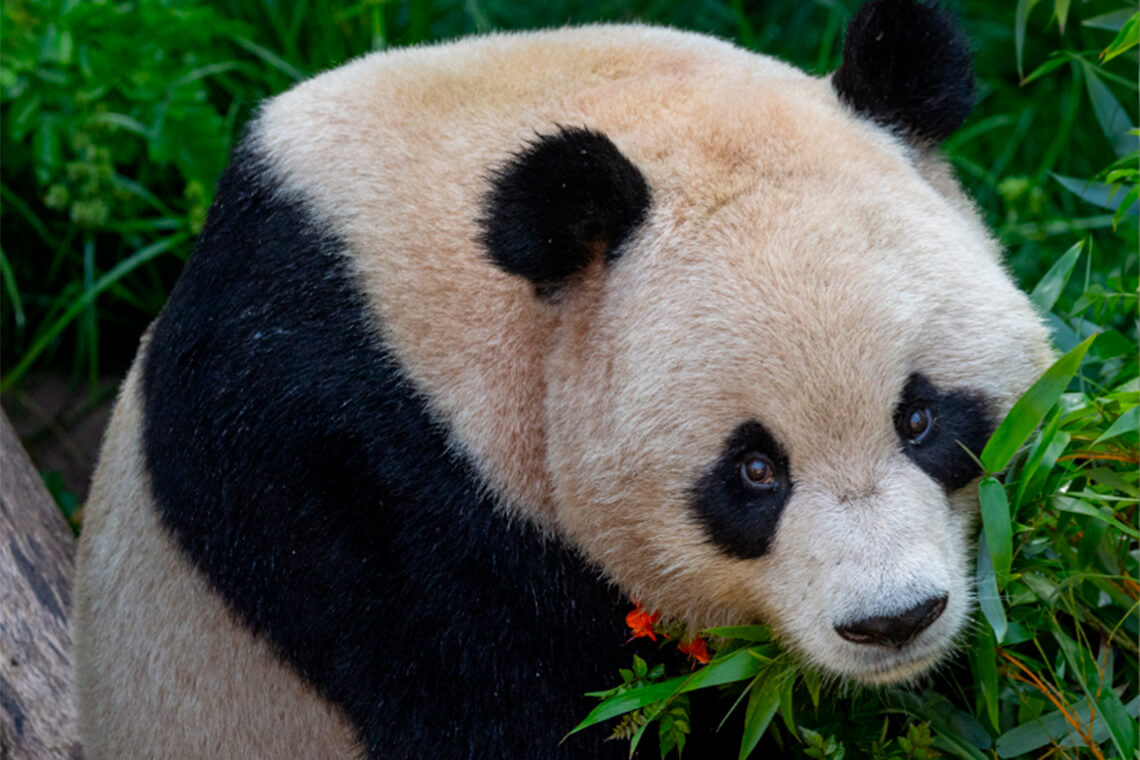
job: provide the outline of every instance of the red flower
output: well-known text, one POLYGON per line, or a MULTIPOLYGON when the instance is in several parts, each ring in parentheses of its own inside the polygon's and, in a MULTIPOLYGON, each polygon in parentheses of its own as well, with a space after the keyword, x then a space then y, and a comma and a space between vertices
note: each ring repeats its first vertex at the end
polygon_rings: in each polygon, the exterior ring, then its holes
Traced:
POLYGON ((683 643, 678 646, 679 651, 689 656, 701 664, 707 664, 711 659, 705 639, 698 637, 687 643, 683 643))
POLYGON ((626 615, 625 622, 632 632, 631 639, 647 637, 653 641, 657 641, 654 625, 660 620, 661 616, 660 612, 649 613, 644 610, 639 602, 635 602, 635 607, 626 615))

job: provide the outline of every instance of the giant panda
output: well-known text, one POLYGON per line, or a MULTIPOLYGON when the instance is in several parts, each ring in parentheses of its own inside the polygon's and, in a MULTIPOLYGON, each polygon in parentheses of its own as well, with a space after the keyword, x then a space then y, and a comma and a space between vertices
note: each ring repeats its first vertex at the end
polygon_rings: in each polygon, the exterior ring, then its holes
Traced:
POLYGON ((632 599, 690 627, 765 621, 803 662, 853 684, 907 682, 930 670, 960 643, 971 606, 970 552, 978 452, 1002 416, 1051 359, 1041 320, 1004 270, 999 251, 936 149, 968 114, 974 95, 968 43, 945 9, 908 0, 871 0, 849 22, 842 67, 821 78, 707 36, 634 24, 501 34, 366 56, 300 84, 262 106, 223 176, 197 247, 164 310, 143 338, 106 436, 86 515, 78 562, 75 621, 81 730, 87 758, 619 758, 627 751, 596 729, 561 740, 632 655, 622 621, 632 599))

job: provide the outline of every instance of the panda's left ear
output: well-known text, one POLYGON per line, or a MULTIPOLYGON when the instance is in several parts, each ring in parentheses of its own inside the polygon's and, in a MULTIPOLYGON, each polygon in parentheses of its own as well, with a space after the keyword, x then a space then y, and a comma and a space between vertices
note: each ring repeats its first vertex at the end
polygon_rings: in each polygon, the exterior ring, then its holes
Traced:
POLYGON ((920 148, 939 144, 964 122, 975 102, 974 78, 968 41, 952 13, 934 2, 926 4, 913 0, 869 0, 848 23, 842 64, 833 76, 832 83, 840 99, 861 115, 897 130, 920 148))
POLYGON ((650 191, 642 173, 620 151, 607 136, 593 130, 564 127, 527 145, 493 173, 482 217, 480 241, 486 247, 494 263, 507 272, 529 279, 540 293, 548 293, 596 259, 614 260, 619 247, 645 218, 650 202, 650 191))

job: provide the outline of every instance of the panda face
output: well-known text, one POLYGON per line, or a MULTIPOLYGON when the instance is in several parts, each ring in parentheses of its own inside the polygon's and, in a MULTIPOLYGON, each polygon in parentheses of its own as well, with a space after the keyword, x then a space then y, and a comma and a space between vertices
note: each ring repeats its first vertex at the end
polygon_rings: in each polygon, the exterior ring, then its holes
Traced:
POLYGON ((836 118, 808 128, 853 159, 836 166, 805 160, 802 136, 767 135, 782 144, 767 156, 768 175, 726 203, 678 209, 681 192, 658 191, 647 221, 614 264, 587 273, 556 305, 563 317, 547 368, 548 459, 561 525, 595 561, 641 602, 698 626, 764 621, 813 665, 870 684, 907 679, 929 668, 952 648, 972 607, 971 548, 978 472, 974 459, 1004 412, 1050 360, 1045 334, 1027 299, 1008 281, 991 242, 959 196, 937 191, 904 148, 873 128, 836 118))

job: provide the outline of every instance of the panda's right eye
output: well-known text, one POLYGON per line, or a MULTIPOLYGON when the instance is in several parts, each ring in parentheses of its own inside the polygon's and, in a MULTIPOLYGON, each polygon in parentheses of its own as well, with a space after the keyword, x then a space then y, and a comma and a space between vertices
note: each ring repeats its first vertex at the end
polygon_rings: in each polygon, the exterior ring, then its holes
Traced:
POLYGON ((776 487, 776 469, 774 464, 768 456, 754 452, 749 452, 742 460, 740 466, 740 475, 745 486, 752 490, 759 491, 769 491, 776 487))
POLYGON ((931 477, 949 491, 958 490, 982 473, 975 462, 993 429, 986 399, 981 394, 962 389, 941 390, 920 373, 914 373, 907 380, 893 414, 894 427, 902 444, 902 452, 931 477))
POLYGON ((901 426, 900 431, 910 445, 919 445, 926 439, 933 425, 933 415, 929 407, 924 403, 919 402, 901 416, 901 426))

